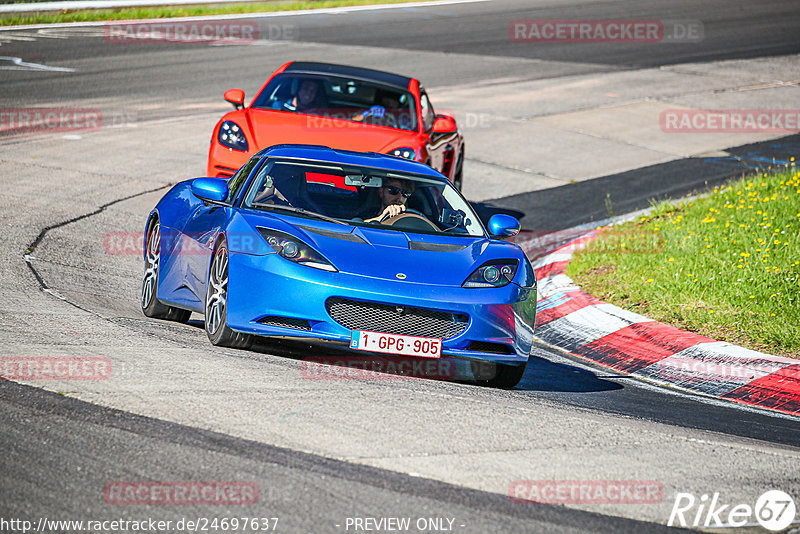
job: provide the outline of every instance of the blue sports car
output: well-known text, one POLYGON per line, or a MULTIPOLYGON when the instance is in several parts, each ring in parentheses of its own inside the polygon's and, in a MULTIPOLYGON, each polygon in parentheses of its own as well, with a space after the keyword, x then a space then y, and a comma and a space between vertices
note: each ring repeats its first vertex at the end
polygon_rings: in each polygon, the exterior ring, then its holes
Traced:
POLYGON ((199 178, 179 183, 166 193, 149 215, 146 223, 141 304, 145 316, 187 322, 192 311, 204 314, 206 333, 213 344, 246 349, 255 336, 286 338, 339 345, 358 354, 386 354, 405 357, 467 360, 479 382, 499 387, 513 387, 522 379, 532 346, 536 304, 536 283, 533 269, 520 247, 503 239, 519 232, 519 221, 503 213, 492 216, 485 227, 470 205, 442 174, 421 163, 394 156, 346 151, 307 145, 277 145, 256 153, 230 178, 199 178))

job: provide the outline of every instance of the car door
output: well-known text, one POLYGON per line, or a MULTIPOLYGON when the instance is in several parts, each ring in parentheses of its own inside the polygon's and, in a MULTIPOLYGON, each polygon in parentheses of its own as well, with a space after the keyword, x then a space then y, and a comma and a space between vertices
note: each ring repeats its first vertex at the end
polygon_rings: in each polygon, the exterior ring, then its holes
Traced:
POLYGON ((453 147, 452 143, 457 135, 457 131, 447 132, 437 132, 434 127, 436 120, 436 114, 424 89, 421 89, 420 98, 420 103, 423 129, 426 135, 426 150, 428 154, 428 164, 435 169, 449 177, 449 172, 453 157, 453 147))
MULTIPOLYGON (((206 288, 211 257, 218 236, 226 227, 236 208, 232 207, 238 194, 245 184, 250 174, 260 160, 260 157, 253 157, 228 180, 228 197, 225 205, 221 205, 198 201, 191 212, 183 229, 180 246, 180 253, 184 255, 182 264, 184 265, 183 282, 196 298, 199 306, 204 309, 206 288)), ((231 236, 236 239, 242 236, 231 236)))
POLYGON ((200 202, 190 215, 180 237, 180 243, 177 252, 182 255, 181 263, 184 269, 182 276, 184 286, 189 290, 196 299, 197 308, 204 308, 206 285, 211 256, 219 232, 224 228, 229 217, 229 207, 210 204, 200 202))

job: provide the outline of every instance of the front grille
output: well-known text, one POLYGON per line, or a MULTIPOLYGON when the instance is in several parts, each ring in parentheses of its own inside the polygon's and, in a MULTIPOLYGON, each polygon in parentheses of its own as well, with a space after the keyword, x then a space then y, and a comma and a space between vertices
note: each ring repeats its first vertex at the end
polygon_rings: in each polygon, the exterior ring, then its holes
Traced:
POLYGON ((272 316, 268 316, 258 320, 259 323, 272 326, 276 326, 306 331, 311 331, 310 323, 307 320, 287 317, 272 316))
POLYGON ((352 330, 374 331, 394 334, 447 339, 460 334, 467 326, 469 319, 466 315, 424 309, 412 307, 358 301, 334 297, 326 300, 326 308, 333 319, 338 323, 352 330))

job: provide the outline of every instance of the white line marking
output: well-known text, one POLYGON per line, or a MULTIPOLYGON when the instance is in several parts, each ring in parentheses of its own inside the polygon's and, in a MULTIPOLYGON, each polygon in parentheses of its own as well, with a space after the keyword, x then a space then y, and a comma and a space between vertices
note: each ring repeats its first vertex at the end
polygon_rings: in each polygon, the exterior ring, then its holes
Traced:
POLYGON ((24 70, 43 71, 66 72, 75 72, 75 69, 63 67, 56 67, 44 65, 36 63, 26 62, 18 57, 4 56, 0 56, 0 62, 5 61, 10 61, 14 66, 0 66, 0 70, 24 70))
POLYGON ((19 34, 5 34, 1 39, 8 41, 22 41, 31 42, 36 41, 36 38, 23 35, 19 34))
MULTIPOLYGON (((363 11, 394 9, 431 7, 462 4, 488 2, 492 0, 438 0, 429 2, 409 2, 405 3, 359 6, 349 6, 334 8, 295 10, 297 11, 281 11, 261 13, 252 13, 225 15, 216 15, 192 17, 129 20, 121 21, 94 21, 66 23, 40 24, 0 27, 0 33, 5 31, 27 29, 83 27, 94 27, 103 26, 107 24, 162 23, 166 21, 184 21, 229 20, 259 18, 270 18, 309 15, 337 15, 363 11)), ((165 5, 170 5, 170 2, 165 2, 165 5)))

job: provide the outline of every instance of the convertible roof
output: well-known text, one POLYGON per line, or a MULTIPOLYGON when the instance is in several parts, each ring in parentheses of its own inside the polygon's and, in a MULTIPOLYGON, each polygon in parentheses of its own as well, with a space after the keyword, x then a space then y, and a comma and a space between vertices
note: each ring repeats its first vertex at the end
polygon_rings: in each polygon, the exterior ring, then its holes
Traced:
POLYGON ((346 150, 333 149, 325 146, 297 144, 285 144, 271 146, 260 151, 258 155, 278 158, 297 159, 339 164, 339 165, 364 167, 413 174, 446 181, 445 177, 437 171, 426 165, 399 157, 371 152, 366 153, 346 150))
POLYGON ((407 77, 391 73, 358 67, 334 64, 315 62, 307 62, 295 61, 286 67, 284 72, 316 74, 329 74, 374 81, 387 85, 394 86, 401 89, 407 90, 412 79, 407 77))

